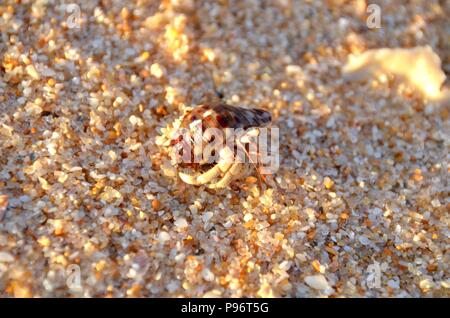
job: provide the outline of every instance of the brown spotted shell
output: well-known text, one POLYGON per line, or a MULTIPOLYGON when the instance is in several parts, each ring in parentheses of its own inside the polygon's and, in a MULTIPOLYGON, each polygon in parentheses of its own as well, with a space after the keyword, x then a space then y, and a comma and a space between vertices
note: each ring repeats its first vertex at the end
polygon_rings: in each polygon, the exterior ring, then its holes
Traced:
POLYGON ((202 120, 202 125, 204 129, 211 128, 241 128, 246 129, 252 127, 262 127, 271 123, 271 116, 269 112, 261 109, 232 106, 221 103, 222 104, 202 105, 198 106, 184 116, 181 124, 181 128, 188 128, 189 124, 197 120, 202 120))

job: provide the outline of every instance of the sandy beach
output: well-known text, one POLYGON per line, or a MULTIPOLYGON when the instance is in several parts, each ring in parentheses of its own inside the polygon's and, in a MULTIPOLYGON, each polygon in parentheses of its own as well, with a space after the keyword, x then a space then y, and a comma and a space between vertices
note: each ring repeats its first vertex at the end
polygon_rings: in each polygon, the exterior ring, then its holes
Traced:
POLYGON ((0 6, 0 297, 449 297, 449 206, 449 148, 450 132, 448 104, 442 102, 450 68, 450 4, 445 1, 373 1, 381 10, 380 27, 368 27, 368 1, 221 0, 217 1, 171 0, 104 1, 4 0, 0 6), (205 186, 179 185, 176 166, 171 166, 167 148, 156 142, 187 107, 217 101, 219 92, 228 105, 261 108, 272 113, 272 125, 279 128, 280 168, 260 190, 255 174, 236 180, 225 189, 210 189, 205 186), (401 69, 383 65, 383 58, 363 67, 366 77, 344 76, 350 57, 383 48, 398 49, 425 54, 421 63, 413 54, 401 69))

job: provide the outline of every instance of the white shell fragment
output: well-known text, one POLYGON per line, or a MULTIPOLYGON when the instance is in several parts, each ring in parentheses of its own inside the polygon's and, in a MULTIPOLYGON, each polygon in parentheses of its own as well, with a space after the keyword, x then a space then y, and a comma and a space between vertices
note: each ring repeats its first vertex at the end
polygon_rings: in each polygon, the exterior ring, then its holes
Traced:
POLYGON ((393 75, 402 80, 413 88, 418 90, 422 93, 424 97, 432 101, 440 102, 445 104, 450 102, 450 89, 440 89, 446 78, 445 74, 441 68, 441 61, 438 55, 428 46, 405 49, 401 48, 391 49, 386 48, 369 50, 360 55, 355 56, 351 55, 348 61, 342 68, 343 75, 346 80, 355 81, 367 80, 371 78, 376 78, 385 75, 393 75))

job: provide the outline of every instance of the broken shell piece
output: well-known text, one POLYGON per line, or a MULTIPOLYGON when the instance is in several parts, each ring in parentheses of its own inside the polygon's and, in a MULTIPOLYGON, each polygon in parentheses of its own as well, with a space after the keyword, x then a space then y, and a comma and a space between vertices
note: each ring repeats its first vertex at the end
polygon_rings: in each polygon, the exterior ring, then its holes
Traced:
POLYGON ((441 68, 441 61, 438 55, 428 46, 405 49, 401 48, 391 49, 386 48, 369 50, 360 55, 354 56, 350 56, 348 61, 342 68, 344 79, 354 81, 358 81, 367 80, 374 77, 379 77, 385 75, 393 75, 404 81, 412 87, 419 90, 425 98, 434 101, 445 104, 450 103, 450 89, 441 89, 446 77, 441 68))

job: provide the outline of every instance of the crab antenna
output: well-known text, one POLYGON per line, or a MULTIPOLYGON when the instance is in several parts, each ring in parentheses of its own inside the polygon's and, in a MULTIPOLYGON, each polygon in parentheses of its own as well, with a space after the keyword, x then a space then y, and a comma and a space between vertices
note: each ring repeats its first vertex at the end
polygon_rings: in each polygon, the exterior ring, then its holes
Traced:
POLYGON ((207 68, 207 73, 208 73, 211 79, 212 86, 212 90, 213 90, 217 98, 221 101, 223 101, 224 95, 222 91, 217 88, 215 72, 214 71, 209 69, 205 66, 206 70, 207 68))
POLYGON ((249 159, 250 163, 252 164, 255 169, 257 173, 259 186, 262 192, 262 182, 263 178, 259 170, 258 164, 253 161, 249 153, 244 145, 239 141, 238 142, 239 145, 236 145, 241 148, 245 153, 249 159))

